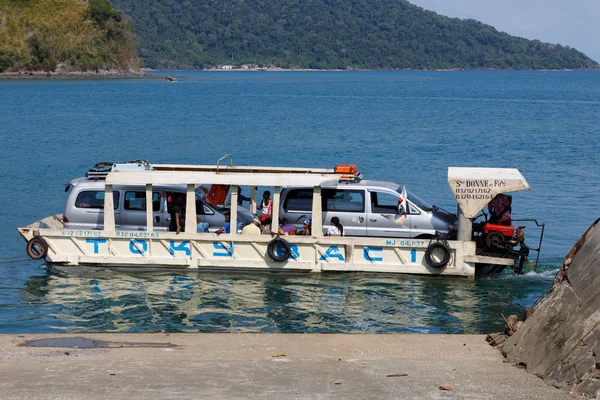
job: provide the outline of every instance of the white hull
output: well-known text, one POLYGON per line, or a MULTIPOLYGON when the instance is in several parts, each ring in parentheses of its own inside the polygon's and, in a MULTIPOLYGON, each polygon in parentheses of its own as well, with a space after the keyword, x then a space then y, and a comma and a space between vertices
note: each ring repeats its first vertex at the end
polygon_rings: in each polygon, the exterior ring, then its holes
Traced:
POLYGON ((130 270, 167 269, 181 269, 197 271, 242 271, 284 273, 361 272, 437 275, 475 278, 476 263, 513 265, 513 260, 475 256, 475 243, 471 241, 447 241, 451 251, 451 261, 443 268, 432 268, 425 262, 425 253, 430 240, 414 239, 355 237, 317 237, 287 236, 281 237, 290 243, 292 256, 285 262, 272 261, 267 253, 267 246, 273 238, 269 235, 252 235, 230 234, 156 232, 134 231, 73 230, 63 228, 60 215, 46 218, 19 230, 26 241, 39 234, 48 244, 47 262, 55 266, 76 267, 124 268, 130 270))

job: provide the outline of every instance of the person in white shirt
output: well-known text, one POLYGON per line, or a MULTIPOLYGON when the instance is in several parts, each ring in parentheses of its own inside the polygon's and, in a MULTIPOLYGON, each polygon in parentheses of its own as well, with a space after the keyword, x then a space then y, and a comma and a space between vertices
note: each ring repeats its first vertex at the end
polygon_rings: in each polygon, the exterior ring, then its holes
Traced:
POLYGON ((260 218, 261 223, 266 225, 270 222, 272 214, 272 208, 273 202, 270 198, 270 191, 265 191, 263 194, 263 198, 260 205, 257 206, 257 209, 262 211, 260 218))
POLYGON ((249 224, 242 229, 242 234, 253 234, 253 235, 257 234, 261 234, 260 224, 261 224, 259 219, 255 217, 250 224, 249 224))
POLYGON ((329 226, 327 231, 326 236, 343 236, 343 226, 341 225, 338 217, 332 217, 330 222, 330 226, 329 226))

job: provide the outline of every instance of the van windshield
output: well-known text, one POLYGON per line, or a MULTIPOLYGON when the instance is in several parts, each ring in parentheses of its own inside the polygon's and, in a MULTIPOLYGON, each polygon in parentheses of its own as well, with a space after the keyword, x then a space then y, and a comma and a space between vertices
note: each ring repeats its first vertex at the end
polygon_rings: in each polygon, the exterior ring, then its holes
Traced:
POLYGON ((206 193, 200 188, 202 187, 199 187, 195 189, 195 193, 196 199, 205 199, 206 197, 206 193))
MULTIPOLYGON (((411 191, 407 190, 408 200, 422 210, 426 212, 428 212, 432 211, 433 207, 433 206, 426 201, 422 199, 411 191)), ((400 186, 397 190, 397 192, 401 194, 402 190, 402 186, 400 186)))

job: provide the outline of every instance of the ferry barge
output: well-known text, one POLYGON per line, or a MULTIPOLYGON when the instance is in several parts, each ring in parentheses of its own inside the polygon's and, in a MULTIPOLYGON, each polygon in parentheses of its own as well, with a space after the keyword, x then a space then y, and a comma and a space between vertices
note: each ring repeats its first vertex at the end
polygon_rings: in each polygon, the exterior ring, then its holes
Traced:
MULTIPOLYGON (((458 204, 457 214, 458 230, 447 235, 433 235, 417 237, 388 237, 324 236, 322 188, 333 183, 355 183, 362 178, 355 168, 315 169, 224 165, 199 165, 151 164, 145 161, 110 165, 102 177, 103 197, 101 225, 87 229, 68 228, 62 214, 53 215, 17 230, 27 242, 27 254, 34 259, 42 259, 59 269, 102 268, 117 268, 131 270, 175 269, 205 271, 229 271, 285 273, 372 272, 435 275, 472 278, 495 276, 508 267, 520 274, 530 249, 524 242, 523 227, 501 226, 472 223, 479 213, 496 195, 531 189, 518 169, 449 167, 448 182, 458 204), (281 191, 291 186, 312 188, 311 236, 256 234, 243 234, 237 229, 231 229, 230 233, 197 232, 197 218, 185 218, 185 231, 179 233, 161 230, 156 212, 156 187, 180 187, 185 194, 186 216, 199 215, 198 188, 202 185, 211 185, 211 193, 230 195, 230 227, 237 227, 241 219, 238 207, 241 186, 251 186, 250 212, 257 213, 256 187, 273 187, 271 231, 277 233, 279 226, 281 191), (127 229, 116 223, 116 189, 120 187, 138 187, 145 195, 141 205, 145 216, 141 230, 127 229)), ((542 228, 538 247, 534 249, 539 253, 545 225, 531 219, 542 228)))

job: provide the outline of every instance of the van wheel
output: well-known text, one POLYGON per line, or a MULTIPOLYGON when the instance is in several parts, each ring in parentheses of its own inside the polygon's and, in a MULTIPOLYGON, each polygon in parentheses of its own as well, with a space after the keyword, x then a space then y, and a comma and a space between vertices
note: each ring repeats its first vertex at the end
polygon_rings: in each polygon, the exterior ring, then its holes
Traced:
POLYGON ((39 260, 45 258, 48 252, 48 244, 41 236, 37 236, 28 241, 26 248, 29 257, 35 260, 39 260))
POLYGON ((451 253, 448 245, 442 242, 433 242, 429 244, 429 245, 425 253, 425 259, 428 265, 434 268, 442 268, 446 266, 449 262, 451 253))
POLYGON ((270 258, 274 261, 281 262, 288 260, 291 255, 291 249, 289 244, 286 240, 279 238, 275 238, 268 244, 267 249, 267 253, 270 258), (283 254, 278 255, 277 252, 280 244, 283 249, 283 254))

